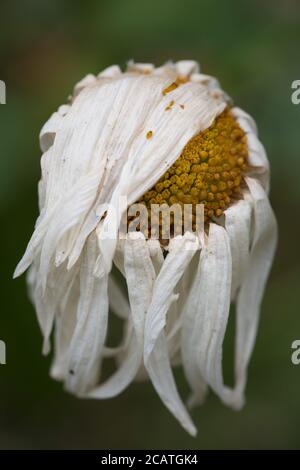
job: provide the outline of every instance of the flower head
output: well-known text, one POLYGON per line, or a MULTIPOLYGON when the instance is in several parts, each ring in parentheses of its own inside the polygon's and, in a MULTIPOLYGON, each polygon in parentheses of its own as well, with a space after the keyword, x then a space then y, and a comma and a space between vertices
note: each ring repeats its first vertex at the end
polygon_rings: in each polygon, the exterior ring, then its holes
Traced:
POLYGON ((43 127, 40 135, 42 176, 39 185, 40 214, 25 254, 15 272, 18 276, 29 267, 28 280, 31 296, 44 337, 44 354, 50 350, 50 336, 54 326, 54 359, 51 371, 53 377, 63 381, 67 390, 81 397, 106 398, 118 395, 135 379, 150 378, 161 399, 188 432, 194 435, 197 431, 178 393, 171 366, 181 365, 191 389, 188 405, 201 404, 209 387, 230 407, 239 408, 243 405, 248 365, 255 339, 264 287, 270 270, 276 242, 276 222, 268 200, 269 168, 264 149, 258 139, 255 123, 249 115, 234 106, 214 78, 202 74, 194 61, 183 61, 156 68, 151 64, 130 63, 125 74, 116 66, 109 67, 97 76, 89 75, 76 85, 70 104, 61 106, 43 127), (231 302, 236 304, 235 383, 232 388, 224 384, 222 369, 222 348, 231 302), (124 336, 119 348, 110 348, 106 345, 109 310, 124 321, 124 336), (159 204, 168 209, 176 204, 184 210, 178 219, 169 213, 170 230, 167 235, 163 227, 164 210, 155 218, 158 226, 155 238, 152 223, 152 207, 159 204), (130 212, 136 202, 148 216, 146 226, 136 225, 137 229, 121 237, 120 227, 125 214, 126 226, 135 218, 130 212), (101 366, 104 359, 113 356, 117 361, 117 369, 109 379, 101 383, 101 366), (191 225, 186 229, 186 206, 190 206, 191 225), (198 205, 202 207, 203 225, 197 223, 198 205), (127 294, 123 288, 120 276, 126 281, 127 294))

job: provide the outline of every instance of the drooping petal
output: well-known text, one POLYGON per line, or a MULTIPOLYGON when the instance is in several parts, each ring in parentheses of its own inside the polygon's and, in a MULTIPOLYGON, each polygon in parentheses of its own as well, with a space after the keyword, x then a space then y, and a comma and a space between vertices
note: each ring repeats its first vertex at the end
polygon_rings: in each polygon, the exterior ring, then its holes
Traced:
MULTIPOLYGON (((182 327, 184 316, 184 311, 197 270, 199 259, 199 252, 196 252, 189 265, 177 285, 177 290, 179 297, 176 303, 170 307, 167 313, 166 333, 168 345, 169 354, 172 365, 178 365, 182 363, 181 342, 182 327)), ((201 235, 198 239, 202 239, 201 235)))
POLYGON ((209 232, 207 244, 202 248, 198 270, 186 307, 186 314, 183 325, 183 337, 182 344, 183 364, 194 395, 191 400, 191 404, 202 399, 205 392, 204 380, 226 404, 231 404, 230 390, 223 384, 222 361, 222 347, 228 319, 230 303, 231 275, 231 259, 229 238, 224 228, 211 222, 209 232))
POLYGON ((60 312, 62 303, 64 302, 64 299, 68 294, 77 275, 78 269, 76 266, 70 271, 66 272, 66 266, 60 266, 59 268, 53 267, 49 276, 48 282, 46 290, 43 289, 42 280, 39 274, 39 260, 37 259, 28 272, 27 281, 31 300, 35 307, 40 327, 44 337, 43 348, 43 354, 48 354, 50 350, 50 337, 52 330, 55 317, 60 312))
POLYGON ((170 243, 170 251, 155 282, 153 292, 153 297, 147 314, 145 330, 145 336, 144 359, 146 369, 157 392, 166 406, 173 414, 190 434, 195 435, 196 430, 184 406, 178 393, 172 372, 168 355, 168 351, 164 328, 166 324, 166 315, 169 308, 173 301, 177 300, 174 290, 177 284, 195 253, 199 246, 195 237, 188 233, 181 237, 175 237, 170 243))
POLYGON ((46 123, 45 123, 40 132, 40 137, 39 135, 40 143, 41 151, 45 152, 52 146, 54 142, 55 136, 58 130, 62 126, 63 118, 68 112, 70 108, 70 105, 61 105, 56 113, 55 111, 46 123))
POLYGON ((150 256, 146 240, 142 234, 131 233, 125 243, 125 270, 131 309, 131 316, 133 327, 132 333, 125 357, 116 373, 103 384, 91 391, 88 395, 91 398, 106 398, 118 395, 131 383, 139 369, 142 360, 144 341, 144 332, 145 316, 151 300, 154 281, 155 279, 155 273, 150 256))
POLYGON ((75 225, 78 218, 82 217, 91 203, 94 197, 93 188, 98 178, 96 174, 92 173, 87 175, 81 182, 80 187, 75 186, 60 211, 59 217, 52 219, 43 240, 43 246, 41 252, 40 273, 43 289, 45 289, 47 281, 48 274, 51 267, 52 257, 53 259, 56 246, 60 248, 56 254, 56 258, 57 264, 61 264, 66 258, 66 254, 72 245, 72 237, 70 232, 67 232, 75 225), (71 240, 71 244, 67 242, 71 240))
POLYGON ((252 213, 251 204, 245 200, 239 200, 238 202, 228 208, 225 213, 225 228, 229 236, 232 260, 232 275, 231 298, 233 300, 235 299, 238 289, 243 281, 249 257, 250 247, 251 212, 252 213))
POLYGON ((201 374, 199 367, 196 351, 199 345, 197 337, 195 334, 197 316, 201 313, 199 309, 200 296, 199 298, 200 276, 200 268, 199 270, 200 257, 203 250, 203 245, 202 250, 199 256, 197 253, 192 262, 195 265, 197 261, 197 266, 193 266, 193 277, 188 279, 190 288, 189 289, 186 300, 183 306, 183 317, 181 333, 181 352, 183 368, 186 378, 192 390, 192 394, 188 401, 188 405, 190 408, 204 401, 207 391, 207 385, 201 374))
POLYGON ((236 346, 235 359, 236 387, 236 398, 238 406, 241 407, 244 401, 244 393, 247 377, 247 369, 250 357, 253 349, 257 331, 260 307, 266 282, 269 274, 276 246, 277 238, 277 226, 275 217, 265 192, 259 182, 252 178, 246 177, 246 182, 249 189, 253 205, 253 213, 254 217, 253 228, 253 237, 249 261, 240 291, 237 298, 237 308, 236 346))
POLYGON ((268 194, 269 188, 269 164, 264 147, 258 138, 256 125, 252 117, 244 111, 237 107, 232 108, 232 112, 241 128, 245 131, 247 138, 249 161, 251 172, 254 177, 260 180, 261 183, 267 192, 268 194))
POLYGON ((99 279, 94 276, 94 266, 97 256, 97 242, 96 237, 93 233, 89 238, 85 248, 84 259, 82 260, 80 274, 80 296, 77 311, 77 320, 75 329, 68 352, 68 376, 66 380, 66 388, 73 393, 77 395, 82 396, 95 386, 99 378, 103 349, 107 331, 108 309, 108 279, 106 275, 99 279))
POLYGON ((153 265, 154 269, 155 269, 156 275, 158 275, 164 262, 164 258, 162 249, 158 240, 154 239, 149 239, 147 242, 149 251, 153 265))
POLYGON ((77 319, 77 311, 80 293, 79 275, 75 275, 72 283, 60 302, 59 309, 55 317, 54 348, 54 356, 50 372, 51 376, 55 379, 65 381, 67 378, 69 373, 68 366, 68 355, 69 349, 76 325, 77 319))

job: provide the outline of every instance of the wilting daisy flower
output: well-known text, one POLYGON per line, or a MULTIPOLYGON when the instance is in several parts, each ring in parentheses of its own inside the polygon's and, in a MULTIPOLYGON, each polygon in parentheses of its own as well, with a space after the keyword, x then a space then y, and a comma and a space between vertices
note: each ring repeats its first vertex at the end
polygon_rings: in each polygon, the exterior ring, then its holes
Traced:
POLYGON ((258 139, 254 120, 241 109, 234 107, 215 79, 199 72, 198 65, 192 61, 183 61, 156 68, 151 64, 129 64, 125 74, 115 65, 97 75, 89 75, 76 85, 70 104, 61 106, 40 131, 42 176, 39 185, 40 214, 25 254, 16 271, 16 277, 30 267, 28 278, 30 292, 44 337, 44 354, 50 350, 50 336, 54 326, 54 359, 51 372, 53 377, 63 381, 67 390, 81 397, 108 398, 121 393, 133 380, 150 379, 163 402, 188 432, 194 435, 196 430, 176 387, 172 366, 181 365, 191 390, 188 405, 201 404, 209 387, 230 407, 239 408, 243 405, 248 365, 257 332, 260 306, 276 243, 276 222, 268 199, 269 169, 265 151, 258 139), (170 240, 166 238, 161 227, 162 219, 158 218, 158 237, 147 237, 141 227, 124 237, 119 236, 122 218, 130 221, 129 211, 137 201, 148 213, 154 204, 191 206, 192 227, 177 234, 175 220, 171 218, 170 240), (231 303, 236 307, 235 384, 231 388, 224 384, 222 369, 222 349, 231 303), (124 337, 118 348, 107 347, 108 316, 114 314, 124 322, 124 337), (110 378, 101 382, 101 365, 106 357, 116 357, 116 370, 110 378), (204 223, 200 228, 195 221, 199 204, 204 210, 204 223))

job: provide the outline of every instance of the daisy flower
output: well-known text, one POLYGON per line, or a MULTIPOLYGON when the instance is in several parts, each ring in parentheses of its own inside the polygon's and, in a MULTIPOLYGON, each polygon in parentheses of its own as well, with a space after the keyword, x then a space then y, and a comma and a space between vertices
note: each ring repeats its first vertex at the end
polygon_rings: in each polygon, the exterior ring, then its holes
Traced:
POLYGON ((43 353, 49 353, 51 332, 54 328, 54 356, 51 373, 54 378, 63 381, 66 389, 80 397, 105 399, 118 395, 134 380, 150 379, 162 401, 189 433, 195 435, 197 431, 186 408, 202 403, 209 387, 226 404, 236 409, 243 407, 248 365, 258 328, 260 307, 276 244, 276 221, 268 199, 269 183, 269 167, 264 148, 258 139, 255 122, 248 114, 234 106, 215 78, 200 73, 198 64, 193 61, 181 61, 156 68, 151 64, 129 63, 125 73, 116 64, 104 70, 97 76, 89 75, 76 85, 69 104, 61 106, 50 118, 41 130, 40 141, 42 152, 39 188, 39 217, 26 251, 16 270, 16 277, 29 268, 28 279, 30 293, 44 338, 43 353), (223 382, 222 349, 231 304, 235 305, 236 328, 235 353, 235 383, 231 388, 223 382), (151 224, 152 206, 159 205, 168 208, 176 204, 181 208, 190 207, 190 228, 177 230, 178 220, 185 223, 186 213, 177 220, 170 216, 170 230, 167 236, 162 226, 163 215, 156 218, 156 238, 151 224), (122 236, 120 228, 125 215, 126 225, 136 218, 128 213, 137 202, 150 218, 150 222, 122 236), (118 347, 108 347, 107 342, 109 315, 117 315, 124 324, 123 339, 118 347), (179 395, 173 375, 174 366, 182 366, 191 391, 186 407, 179 395), (109 357, 116 358, 116 371, 107 379, 101 381, 102 362, 109 357), (202 207, 202 225, 197 223, 198 206, 202 207))

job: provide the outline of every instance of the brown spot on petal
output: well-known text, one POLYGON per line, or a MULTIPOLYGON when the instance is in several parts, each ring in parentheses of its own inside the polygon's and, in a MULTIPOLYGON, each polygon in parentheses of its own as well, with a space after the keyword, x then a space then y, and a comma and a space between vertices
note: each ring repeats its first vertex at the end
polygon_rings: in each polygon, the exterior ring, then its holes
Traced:
POLYGON ((153 130, 152 132, 151 130, 147 132, 146 137, 148 140, 152 138, 153 136, 153 130))
POLYGON ((164 89, 162 93, 164 94, 162 95, 165 95, 171 92, 177 88, 179 87, 178 83, 174 82, 173 83, 164 89))
POLYGON ((172 108, 174 104, 174 100, 173 99, 165 109, 165 111, 168 111, 172 109, 170 108, 172 108))

